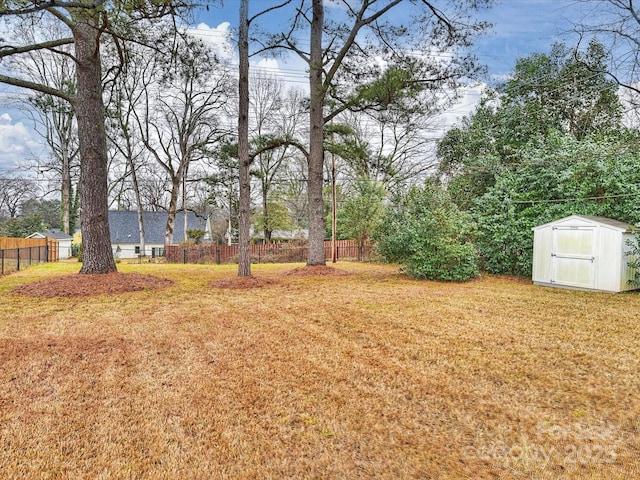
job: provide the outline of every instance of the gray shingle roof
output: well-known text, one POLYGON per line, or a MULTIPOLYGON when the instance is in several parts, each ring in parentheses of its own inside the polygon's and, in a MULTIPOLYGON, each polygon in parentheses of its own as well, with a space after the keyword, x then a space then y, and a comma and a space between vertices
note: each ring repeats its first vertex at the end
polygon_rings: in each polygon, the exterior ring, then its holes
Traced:
MULTIPOLYGON (((119 211, 111 210, 109 214, 110 238, 112 244, 136 244, 140 243, 140 239, 137 215, 137 211, 119 211)), ((146 243, 163 244, 168 213, 164 212, 143 212, 143 219, 146 243)), ((184 242, 184 234, 183 230, 184 212, 177 212, 175 222, 173 244, 184 242)), ((196 216, 193 212, 188 212, 187 216, 188 224, 188 230, 196 230, 194 229, 206 230, 206 220, 196 216)))
POLYGON ((73 238, 72 236, 67 234, 63 232, 58 229, 53 229, 45 231, 36 232, 30 236, 38 234, 43 237, 47 237, 52 238, 58 240, 72 240, 73 238))

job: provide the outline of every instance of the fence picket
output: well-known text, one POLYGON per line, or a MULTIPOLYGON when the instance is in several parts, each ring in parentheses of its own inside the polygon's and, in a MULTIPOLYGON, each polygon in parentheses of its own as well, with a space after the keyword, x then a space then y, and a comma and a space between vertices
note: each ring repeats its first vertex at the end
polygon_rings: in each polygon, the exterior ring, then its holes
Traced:
POLYGON ((49 261, 57 261, 57 243, 55 239, 48 238, 40 239, 31 239, 7 237, 0 237, 0 275, 4 275, 21 269, 31 264, 49 261))
MULTIPOLYGON (((165 250, 165 258, 168 263, 237 263, 238 251, 238 245, 222 245, 202 244, 200 245, 178 245, 168 246, 165 250)), ((253 263, 275 263, 298 262, 304 261, 307 257, 307 247, 303 245, 293 245, 285 243, 275 244, 250 244, 250 254, 253 263)), ((363 247, 350 240, 337 241, 338 257, 342 259, 350 258, 360 260, 365 260, 371 258, 375 247, 369 243, 363 247)), ((331 241, 326 241, 325 246, 325 252, 326 258, 331 259, 331 241)))

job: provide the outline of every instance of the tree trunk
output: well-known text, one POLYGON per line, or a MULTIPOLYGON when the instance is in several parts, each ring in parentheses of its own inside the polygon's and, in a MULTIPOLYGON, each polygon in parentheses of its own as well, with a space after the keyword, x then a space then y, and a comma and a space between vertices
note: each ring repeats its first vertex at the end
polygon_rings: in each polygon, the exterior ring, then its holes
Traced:
POLYGON ((188 165, 184 171, 182 179, 182 199, 183 221, 183 238, 186 243, 189 240, 188 235, 188 220, 187 197, 186 182, 186 178, 188 174, 188 165))
POLYGON ((146 238, 144 228, 144 212, 137 175, 136 171, 134 167, 133 161, 129 158, 128 160, 132 169, 131 176, 132 174, 132 180, 136 202, 139 233, 140 243, 140 248, 141 256, 146 257, 146 238))
POLYGON ((67 234, 73 234, 70 230, 70 219, 72 198, 71 197, 71 182, 70 161, 68 151, 63 151, 62 154, 61 183, 61 206, 62 214, 61 223, 62 231, 67 234))
POLYGON ((105 274, 117 271, 110 242, 110 234, 108 221, 107 162, 106 138, 98 32, 98 13, 88 9, 75 11, 76 23, 73 29, 77 62, 76 66, 77 78, 77 94, 73 105, 77 116, 80 159, 80 175, 79 186, 81 202, 81 227, 83 243, 83 264, 80 273, 87 274, 105 274))
POLYGON ((251 276, 251 265, 249 239, 250 235, 250 187, 249 170, 250 162, 248 148, 248 123, 249 97, 248 76, 249 72, 248 35, 249 24, 248 17, 248 0, 241 0, 240 7, 239 38, 239 106, 238 129, 239 187, 239 216, 238 237, 239 247, 238 276, 244 277, 251 276))
POLYGON ((175 226, 175 219, 177 210, 178 198, 180 187, 182 171, 180 167, 177 174, 172 177, 172 187, 165 231, 165 239, 164 244, 165 248, 173 243, 175 226))
POLYGON ((270 227, 270 222, 268 204, 268 194, 266 186, 266 182, 263 181, 262 189, 263 203, 263 220, 264 226, 263 230, 264 242, 266 244, 271 244, 271 237, 272 231, 270 227))
POLYGON ((324 89, 322 82, 323 67, 322 62, 322 41, 324 17, 323 0, 313 0, 313 15, 311 27, 309 76, 310 92, 310 140, 308 162, 308 187, 309 231, 307 265, 326 265, 324 242, 325 230, 325 221, 323 213, 323 167, 324 163, 323 134, 324 121, 323 117, 324 89))

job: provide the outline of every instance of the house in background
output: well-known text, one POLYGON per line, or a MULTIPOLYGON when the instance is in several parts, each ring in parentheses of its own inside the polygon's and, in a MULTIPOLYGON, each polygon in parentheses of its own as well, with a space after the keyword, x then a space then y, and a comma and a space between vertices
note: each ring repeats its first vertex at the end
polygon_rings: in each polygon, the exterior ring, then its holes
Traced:
POLYGON ((635 276, 635 271, 628 266, 630 259, 628 242, 634 242, 633 228, 629 224, 608 218, 583 215, 573 215, 533 228, 534 236, 533 267, 532 280, 537 285, 614 292, 633 290, 640 288, 630 282, 635 276))
MULTIPOLYGON (((279 243, 283 242, 286 243, 299 240, 304 241, 308 240, 308 229, 298 228, 290 230, 274 230, 271 234, 271 243, 279 243)), ((265 242, 263 230, 256 230, 251 225, 250 234, 251 239, 257 244, 264 244, 265 242)))
POLYGON ((58 229, 52 229, 41 232, 36 232, 28 236, 27 238, 43 239, 46 238, 54 239, 57 244, 57 256, 58 260, 64 260, 70 258, 72 255, 72 245, 73 237, 65 233, 58 229))
MULTIPOLYGON (((109 214, 110 237, 114 258, 136 258, 142 255, 140 241, 137 211, 121 211, 111 210, 109 214)), ((145 237, 145 256, 156 257, 164 255, 164 238, 168 214, 164 212, 143 212, 143 218, 145 237)), ((192 212, 187 212, 187 230, 202 230, 206 232, 202 241, 211 241, 210 227, 206 219, 200 218, 192 212)), ((176 214, 173 239, 173 244, 179 244, 185 242, 184 233, 184 211, 176 214)))

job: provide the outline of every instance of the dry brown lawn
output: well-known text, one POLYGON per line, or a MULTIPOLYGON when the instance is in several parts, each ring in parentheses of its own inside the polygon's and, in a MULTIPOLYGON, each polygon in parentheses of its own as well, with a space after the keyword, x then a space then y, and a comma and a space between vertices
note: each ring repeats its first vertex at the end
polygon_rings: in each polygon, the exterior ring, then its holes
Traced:
POLYGON ((120 271, 171 279, 173 283, 132 292, 76 297, 32 297, 15 292, 16 287, 77 272, 78 264, 53 264, 35 267, 0 279, 0 478, 249 479, 459 479, 464 478, 627 479, 640 477, 640 295, 594 293, 542 288, 509 278, 489 277, 462 285, 403 279, 392 266, 338 263, 349 275, 286 275, 299 265, 254 265, 255 276, 270 280, 251 288, 223 288, 235 274, 233 266, 120 265, 120 271))

